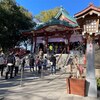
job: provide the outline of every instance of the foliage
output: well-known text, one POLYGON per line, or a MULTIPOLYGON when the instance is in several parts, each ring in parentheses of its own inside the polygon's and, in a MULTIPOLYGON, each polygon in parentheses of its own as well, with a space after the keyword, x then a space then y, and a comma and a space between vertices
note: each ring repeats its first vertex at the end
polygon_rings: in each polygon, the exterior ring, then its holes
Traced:
POLYGON ((100 91, 100 78, 97 78, 97 87, 100 91))
POLYGON ((0 44, 3 49, 11 48, 12 47, 16 45, 20 39, 20 33, 17 31, 21 30, 25 30, 33 28, 33 26, 36 24, 32 21, 33 19, 32 14, 25 9, 24 7, 20 6, 17 4, 16 4, 15 0, 4 0, 0 1, 0 44))
POLYGON ((50 10, 44 11, 42 11, 39 15, 35 16, 35 17, 43 22, 46 22, 55 16, 58 12, 60 8, 58 7, 55 8, 50 10))

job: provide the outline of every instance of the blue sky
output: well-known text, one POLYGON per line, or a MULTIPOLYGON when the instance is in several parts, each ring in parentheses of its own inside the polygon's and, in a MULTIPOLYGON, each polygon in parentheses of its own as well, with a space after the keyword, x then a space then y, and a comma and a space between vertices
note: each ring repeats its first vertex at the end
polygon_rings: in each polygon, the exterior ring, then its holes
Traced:
POLYGON ((82 10, 88 6, 91 1, 95 6, 99 6, 100 8, 100 0, 16 0, 18 4, 23 6, 30 11, 33 15, 33 16, 38 14, 42 11, 52 9, 56 7, 58 7, 62 6, 68 11, 71 16, 74 16, 74 14, 82 10))

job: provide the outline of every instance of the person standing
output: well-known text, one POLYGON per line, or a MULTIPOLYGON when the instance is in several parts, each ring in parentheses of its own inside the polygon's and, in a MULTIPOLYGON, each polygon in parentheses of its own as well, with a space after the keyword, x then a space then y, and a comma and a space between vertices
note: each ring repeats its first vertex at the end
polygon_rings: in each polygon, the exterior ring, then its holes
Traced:
POLYGON ((32 68, 34 72, 34 58, 32 54, 29 60, 30 70, 31 71, 32 71, 31 68, 32 68))
POLYGON ((39 56, 37 56, 35 60, 35 62, 36 72, 38 70, 39 60, 39 56))
POLYGON ((44 53, 42 49, 40 49, 38 56, 39 57, 38 68, 38 73, 41 74, 41 72, 43 60, 44 53))
POLYGON ((38 52, 39 59, 43 59, 44 53, 42 49, 40 47, 39 54, 38 52))
POLYGON ((52 54, 50 61, 52 62, 51 69, 51 74, 55 74, 54 73, 56 74, 56 57, 53 55, 52 54))
POLYGON ((52 43, 49 47, 49 50, 52 55, 53 52, 53 48, 52 43))
POLYGON ((46 69, 47 65, 47 57, 45 56, 43 60, 43 70, 46 70, 47 68, 46 69))
POLYGON ((8 75, 10 72, 10 78, 13 78, 13 72, 15 64, 15 57, 13 53, 14 52, 10 52, 10 53, 7 58, 7 69, 5 79, 8 79, 8 75))
POLYGON ((26 61, 25 57, 22 57, 21 60, 21 68, 19 69, 23 70, 24 73, 24 69, 26 62, 26 61))
POLYGON ((3 52, 1 50, 0 52, 0 64, 1 76, 3 76, 4 67, 6 66, 5 61, 5 56, 3 52))
POLYGON ((15 57, 15 77, 18 73, 19 67, 21 63, 21 61, 18 54, 16 54, 15 57))

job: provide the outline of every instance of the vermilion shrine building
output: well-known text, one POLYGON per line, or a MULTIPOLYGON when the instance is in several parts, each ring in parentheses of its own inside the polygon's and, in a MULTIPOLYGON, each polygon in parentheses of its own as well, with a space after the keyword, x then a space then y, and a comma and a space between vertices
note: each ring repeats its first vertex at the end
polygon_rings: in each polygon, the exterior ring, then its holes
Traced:
POLYGON ((33 37, 33 49, 36 53, 37 49, 38 48, 42 48, 44 51, 44 48, 49 48, 47 47, 51 44, 53 44, 54 48, 54 49, 59 48, 60 51, 55 53, 61 53, 65 47, 67 53, 68 50, 69 52, 70 46, 70 42, 82 42, 82 31, 79 27, 77 23, 75 18, 71 17, 65 9, 61 7, 57 15, 53 18, 47 22, 39 24, 36 25, 33 30, 26 31, 22 32, 23 34, 29 36, 27 35, 32 35, 33 37))

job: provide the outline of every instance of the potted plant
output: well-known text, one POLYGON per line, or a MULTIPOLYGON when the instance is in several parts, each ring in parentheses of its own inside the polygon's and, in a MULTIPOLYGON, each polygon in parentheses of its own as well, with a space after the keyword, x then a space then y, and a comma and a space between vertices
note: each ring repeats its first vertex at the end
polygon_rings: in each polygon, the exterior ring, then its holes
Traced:
POLYGON ((67 91, 69 94, 73 94, 78 95, 85 96, 85 90, 86 82, 85 78, 82 78, 82 75, 84 71, 82 70, 84 70, 82 66, 79 64, 77 62, 76 55, 75 58, 71 64, 71 74, 69 78, 67 78, 66 82, 67 80, 67 91), (76 76, 72 74, 72 70, 73 72, 72 68, 73 68, 72 66, 73 64, 76 69, 76 76))

